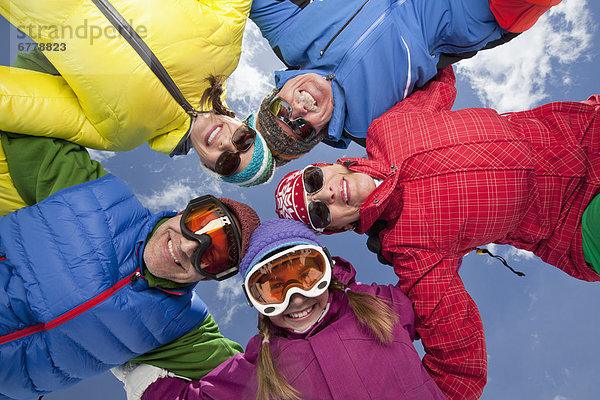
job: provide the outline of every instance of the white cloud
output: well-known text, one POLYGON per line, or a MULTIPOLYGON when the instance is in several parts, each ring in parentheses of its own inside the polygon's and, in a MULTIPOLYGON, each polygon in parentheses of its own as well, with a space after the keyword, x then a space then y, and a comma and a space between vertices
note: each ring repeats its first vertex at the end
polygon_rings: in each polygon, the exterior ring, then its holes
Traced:
POLYGON ((536 331, 535 331, 530 335, 532 340, 532 347, 534 348, 541 343, 539 333, 536 331))
POLYGON ((91 149, 87 149, 92 159, 101 162, 103 162, 115 156, 116 154, 115 152, 109 151, 103 151, 91 149))
POLYGON ((238 310, 248 307, 245 301, 242 291, 242 279, 238 276, 234 277, 217 283, 217 298, 222 305, 220 311, 224 312, 224 315, 219 315, 219 324, 223 326, 229 326, 233 320, 233 317, 238 310))
POLYGON ((457 73, 467 79, 483 104, 502 112, 524 110, 541 104, 548 96, 547 88, 550 77, 560 80, 566 86, 572 81, 565 68, 553 73, 553 68, 556 63, 566 65, 587 57, 592 45, 593 33, 596 29, 587 10, 587 0, 565 0, 542 16, 534 27, 506 44, 492 50, 479 52, 474 58, 457 63, 457 73))
MULTIPOLYGON (((529 300, 528 311, 533 311, 534 307, 538 301, 539 300, 538 296, 534 293, 530 293, 528 294, 529 300)), ((532 320, 535 319, 535 314, 533 314, 531 318, 532 320)))
POLYGON ((229 279, 223 281, 219 281, 217 286, 217 298, 220 300, 229 300, 233 298, 236 299, 243 296, 242 289, 242 282, 240 276, 236 276, 229 279))
POLYGON ((534 259, 536 257, 534 253, 530 251, 519 249, 512 247, 508 247, 506 252, 506 256, 511 259, 515 259, 528 260, 534 259))
POLYGON ((272 76, 269 71, 273 71, 273 67, 266 68, 260 65, 261 58, 265 57, 272 58, 272 51, 267 42, 262 36, 257 26, 249 20, 247 24, 244 35, 241 59, 237 68, 227 81, 228 101, 234 104, 235 111, 242 117, 257 109, 262 99, 274 86, 272 76))
POLYGON ((492 254, 501 256, 508 260, 512 260, 525 261, 533 259, 536 257, 534 253, 530 251, 515 248, 511 246, 502 245, 502 246, 492 243, 485 246, 481 246, 488 249, 492 254))
POLYGON ((219 182, 208 176, 204 176, 202 183, 192 182, 188 179, 184 179, 170 183, 161 190, 149 196, 141 195, 137 195, 144 206, 155 212, 162 210, 181 210, 185 208, 189 200, 205 193, 210 193, 216 196, 220 196, 222 192, 219 182), (203 188, 200 194, 199 188, 203 188))
POLYGON ((569 398, 561 395, 558 395, 554 396, 553 400, 569 400, 569 398))

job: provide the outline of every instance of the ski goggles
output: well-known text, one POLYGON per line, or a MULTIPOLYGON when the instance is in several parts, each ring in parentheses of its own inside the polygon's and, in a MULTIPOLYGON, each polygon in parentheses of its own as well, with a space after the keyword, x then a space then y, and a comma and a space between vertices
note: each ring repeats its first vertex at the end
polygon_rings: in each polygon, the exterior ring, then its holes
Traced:
POLYGON ((326 248, 313 245, 304 244, 289 248, 255 264, 247 274, 243 287, 249 302, 253 306, 262 314, 268 316, 280 315, 288 307, 291 296, 296 293, 309 297, 316 297, 322 294, 328 287, 331 281, 332 267, 333 262, 326 248))
POLYGON ((199 273, 211 279, 220 281, 235 275, 238 271, 241 258, 241 241, 240 234, 231 214, 224 204, 211 195, 206 195, 190 201, 182 215, 180 226, 183 236, 188 239, 197 241, 199 245, 191 257, 191 263, 199 273))
POLYGON ((244 153, 248 151, 254 142, 257 134, 255 130, 248 126, 248 120, 244 120, 239 128, 238 127, 232 136, 231 141, 237 151, 236 152, 226 151, 221 154, 218 158, 215 165, 215 172, 223 176, 228 177, 234 174, 238 167, 241 161, 240 157, 240 153, 244 153))
MULTIPOLYGON (((309 222, 314 230, 321 231, 331 223, 331 214, 327 204, 319 200, 312 200, 307 204, 308 216, 309 222)), ((302 181, 305 194, 310 195, 314 195, 322 189, 324 184, 324 179, 323 170, 317 166, 309 165, 302 171, 302 181)))
POLYGON ((296 135, 304 141, 311 141, 315 137, 317 133, 314 127, 309 122, 302 118, 292 119, 291 118, 293 111, 292 106, 280 97, 276 97, 269 103, 268 108, 269 112, 276 118, 288 126, 292 131, 296 135))

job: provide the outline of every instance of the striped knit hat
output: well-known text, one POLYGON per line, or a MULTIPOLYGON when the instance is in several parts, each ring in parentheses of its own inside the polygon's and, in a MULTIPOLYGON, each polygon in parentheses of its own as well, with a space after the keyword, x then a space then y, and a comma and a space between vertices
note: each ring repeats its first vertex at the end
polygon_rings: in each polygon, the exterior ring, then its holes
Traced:
POLYGON ((242 171, 228 177, 218 175, 218 178, 223 181, 237 185, 241 187, 248 187, 270 182, 274 174, 275 164, 271 152, 262 136, 256 126, 256 116, 253 112, 249 117, 247 121, 249 127, 253 128, 257 133, 254 143, 254 150, 252 158, 247 167, 242 171))

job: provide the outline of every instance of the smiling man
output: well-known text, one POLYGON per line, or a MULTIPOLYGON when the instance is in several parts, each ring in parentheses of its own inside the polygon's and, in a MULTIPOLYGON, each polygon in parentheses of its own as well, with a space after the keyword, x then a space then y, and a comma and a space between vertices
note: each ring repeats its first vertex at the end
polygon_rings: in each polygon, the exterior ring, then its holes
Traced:
POLYGON ((105 171, 98 162, 91 160, 84 147, 58 139, 18 135, 0 132, 0 209, 3 214, 13 211, 0 220, 0 313, 0 357, 5 367, 0 368, 0 398, 27 399, 69 386, 131 360, 164 367, 181 376, 198 379, 241 349, 239 345, 223 337, 206 306, 194 291, 195 282, 208 279, 225 279, 236 273, 250 236, 259 223, 258 215, 248 206, 229 199, 205 196, 192 200, 181 214, 167 211, 153 214, 140 203, 123 181, 105 171))
POLYGON ((482 325, 477 308, 464 287, 458 272, 463 255, 489 243, 508 244, 534 253, 547 263, 578 279, 593 282, 600 281, 600 98, 597 94, 582 102, 555 102, 531 110, 500 115, 492 109, 451 110, 456 94, 453 67, 446 67, 440 77, 395 106, 371 124, 367 138, 367 158, 344 158, 333 164, 318 164, 287 174, 276 189, 276 206, 279 217, 300 220, 318 231, 333 232, 348 230, 369 234, 368 247, 379 254, 380 261, 393 265, 401 287, 415 305, 417 331, 423 340, 429 340, 435 350, 424 357, 424 364, 434 377, 443 373, 436 365, 450 365, 456 373, 438 383, 449 398, 465 398, 455 391, 464 385, 469 387, 470 398, 479 398, 486 378, 485 344, 482 325))
POLYGON ((504 43, 532 26, 545 11, 561 0, 415 0, 307 1, 253 0, 250 16, 287 69, 275 72, 275 88, 262 102, 258 116, 260 133, 264 136, 279 166, 304 154, 321 141, 332 146, 346 148, 352 140, 363 146, 371 122, 415 90, 423 86, 446 66, 461 59, 471 57, 478 51, 504 43))

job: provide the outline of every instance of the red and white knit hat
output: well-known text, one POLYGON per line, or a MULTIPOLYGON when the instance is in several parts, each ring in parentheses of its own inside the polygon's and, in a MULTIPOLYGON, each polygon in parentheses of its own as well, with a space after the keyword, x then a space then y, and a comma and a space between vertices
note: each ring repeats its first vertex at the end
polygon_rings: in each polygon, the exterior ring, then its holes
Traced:
POLYGON ((307 199, 303 183, 303 173, 305 169, 311 166, 321 166, 334 165, 329 163, 316 163, 307 166, 301 170, 297 170, 289 173, 281 180, 277 187, 275 192, 276 208, 276 212, 279 218, 296 220, 304 223, 312 228, 308 214, 307 203, 307 199))

